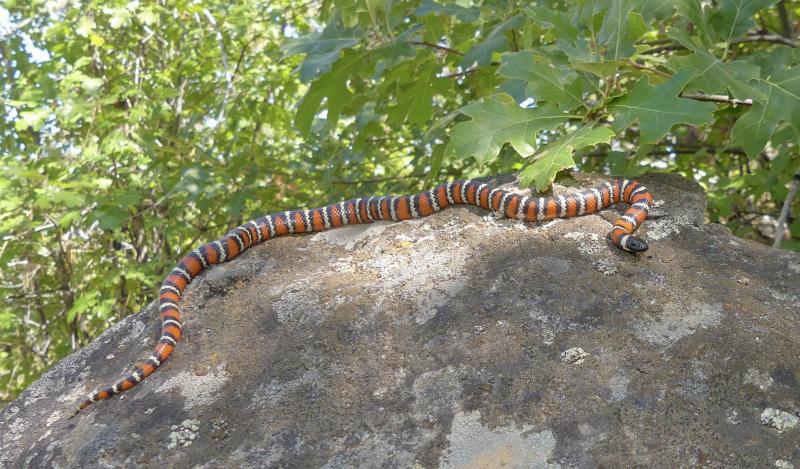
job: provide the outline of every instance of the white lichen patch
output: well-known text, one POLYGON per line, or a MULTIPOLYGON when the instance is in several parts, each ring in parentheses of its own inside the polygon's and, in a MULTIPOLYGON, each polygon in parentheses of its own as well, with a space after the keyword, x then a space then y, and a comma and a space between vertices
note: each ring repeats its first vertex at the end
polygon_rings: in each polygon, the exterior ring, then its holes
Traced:
POLYGON ((168 448, 173 449, 180 446, 186 447, 191 445, 198 436, 199 425, 199 421, 192 419, 188 419, 183 421, 180 425, 172 425, 171 428, 172 431, 169 436, 170 441, 167 446, 168 448))
POLYGON ((340 227, 336 229, 324 231, 313 235, 310 242, 313 243, 323 242, 335 246, 343 247, 347 251, 352 251, 365 245, 372 240, 381 238, 382 234, 387 227, 391 226, 392 222, 384 221, 369 224, 349 225, 340 227))
POLYGON ((765 390, 770 387, 773 383, 773 379, 768 373, 764 372, 763 373, 758 370, 754 368, 749 368, 746 372, 744 378, 744 382, 747 384, 751 384, 755 386, 761 390, 765 390))
POLYGON ((171 390, 175 388, 179 389, 181 394, 184 398, 184 406, 187 410, 200 405, 207 405, 215 401, 218 396, 218 391, 222 388, 229 378, 222 365, 220 365, 201 376, 185 371, 179 372, 165 381, 155 392, 159 392, 171 390))
POLYGON ((597 233, 587 233, 574 231, 566 233, 563 237, 566 239, 572 240, 577 242, 578 250, 583 254, 595 254, 606 249, 606 244, 597 233))
POLYGON ((480 413, 476 411, 469 413, 458 412, 454 417, 448 437, 449 448, 440 460, 440 467, 445 468, 504 468, 508 469, 523 468, 557 468, 561 465, 549 463, 556 446, 556 440, 552 431, 546 430, 539 432, 534 431, 535 427, 527 425, 521 427, 507 426, 490 429, 480 422, 480 413))
POLYGON ((776 429, 780 433, 792 429, 800 423, 800 418, 790 413, 774 408, 766 408, 761 414, 760 418, 762 423, 776 429))
POLYGON ((605 275, 612 275, 618 272, 617 266, 613 263, 609 261, 605 260, 600 260, 592 263, 592 267, 597 270, 601 272, 605 275))
POLYGON ((412 386, 412 392, 415 398, 413 406, 415 418, 419 421, 425 420, 433 408, 442 411, 448 409, 457 409, 459 405, 459 400, 463 392, 460 375, 452 365, 444 368, 423 373, 416 377, 412 386))
POLYGON ((579 347, 574 347, 569 349, 568 349, 561 353, 561 361, 566 364, 578 364, 583 363, 589 354, 579 347))
POLYGON ((636 336, 655 345, 670 346, 679 340, 698 331, 718 325, 722 318, 722 307, 718 304, 705 304, 701 303, 686 305, 675 303, 669 303, 664 306, 659 318, 648 320, 640 320, 633 325, 636 336))
POLYGON ((622 401, 627 395, 628 386, 630 382, 630 378, 620 374, 616 374, 606 384, 607 387, 610 393, 610 400, 614 402, 622 401))
MULTIPOLYGON (((674 234, 679 234, 685 226, 696 226, 695 214, 689 211, 666 215, 654 219, 650 219, 645 223, 647 236, 648 240, 658 240, 663 239, 674 234)), ((654 203, 654 207, 659 207, 665 203, 660 200, 654 203)))
POLYGON ((783 460, 781 459, 779 460, 775 460, 773 464, 775 468, 776 467, 780 469, 794 469, 794 464, 787 460, 783 460))
POLYGON ((396 292, 396 295, 385 295, 380 297, 376 307, 380 308, 384 301, 394 304, 398 301, 407 301, 411 298, 415 305, 412 315, 414 321, 418 324, 423 324, 434 317, 440 307, 446 304, 459 292, 468 287, 468 282, 462 272, 467 263, 468 249, 454 245, 451 240, 431 240, 428 246, 417 249, 416 245, 401 254, 395 253, 374 256, 358 264, 358 268, 378 277, 380 281, 378 287, 381 291, 396 292))

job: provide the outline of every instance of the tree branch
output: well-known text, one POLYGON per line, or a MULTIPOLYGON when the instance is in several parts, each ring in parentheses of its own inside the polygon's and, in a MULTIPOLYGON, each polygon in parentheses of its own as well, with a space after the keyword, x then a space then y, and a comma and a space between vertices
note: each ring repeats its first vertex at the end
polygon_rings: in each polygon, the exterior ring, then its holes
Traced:
POLYGON ((408 43, 414 45, 423 46, 439 50, 452 54, 460 56, 464 56, 465 54, 457 50, 441 45, 424 41, 408 41, 408 43))
POLYGON ((779 248, 784 236, 784 232, 787 218, 788 218, 790 207, 800 185, 800 171, 794 175, 788 192, 780 213, 774 241, 773 248, 779 248))
POLYGON ((656 69, 640 64, 633 60, 628 60, 628 63, 635 68, 652 72, 663 77, 669 78, 672 76, 667 73, 656 69))
POLYGON ((785 0, 780 0, 777 5, 778 14, 782 29, 782 35, 787 38, 791 39, 792 33, 792 28, 788 16, 786 8, 785 0))
POLYGON ((749 98, 745 99, 738 99, 725 95, 693 93, 682 93, 680 97, 694 100, 710 102, 714 102, 737 105, 752 105, 753 101, 749 98))
POLYGON ((797 47, 797 43, 789 38, 774 34, 753 34, 740 38, 733 39, 730 43, 731 45, 744 43, 757 42, 765 42, 786 45, 795 48, 797 47))
MULTIPOLYGON (((786 45, 794 48, 798 47, 796 42, 788 38, 774 34, 751 34, 744 37, 733 39, 730 43, 730 45, 755 42, 765 42, 786 45)), ((680 50, 685 50, 686 48, 679 44, 668 44, 650 49, 641 53, 641 55, 650 55, 664 52, 680 50)))

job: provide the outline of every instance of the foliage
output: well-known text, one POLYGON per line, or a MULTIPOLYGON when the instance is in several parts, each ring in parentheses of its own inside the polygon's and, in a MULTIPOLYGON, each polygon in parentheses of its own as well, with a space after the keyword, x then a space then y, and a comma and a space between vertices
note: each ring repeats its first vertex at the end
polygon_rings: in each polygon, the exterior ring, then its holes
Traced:
MULTIPOLYGON (((9 399, 55 361, 91 340, 108 326, 153 299, 162 274, 187 250, 256 215, 299 206, 314 206, 354 195, 409 191, 450 178, 520 170, 523 183, 544 191, 564 169, 578 168, 629 177, 652 171, 675 171, 699 180, 709 192, 709 220, 725 223, 741 235, 755 236, 754 221, 779 212, 789 180, 800 168, 797 143, 800 130, 800 53, 797 47, 798 4, 771 0, 720 0, 716 2, 628 0, 529 3, 497 0, 409 1, 341 0, 300 4, 286 0, 138 2, 87 0, 56 2, 5 0, 0 9, 0 104, 6 117, 0 124, 0 350, 0 399, 9 399)), ((791 233, 800 237, 800 222, 795 219, 791 233)))

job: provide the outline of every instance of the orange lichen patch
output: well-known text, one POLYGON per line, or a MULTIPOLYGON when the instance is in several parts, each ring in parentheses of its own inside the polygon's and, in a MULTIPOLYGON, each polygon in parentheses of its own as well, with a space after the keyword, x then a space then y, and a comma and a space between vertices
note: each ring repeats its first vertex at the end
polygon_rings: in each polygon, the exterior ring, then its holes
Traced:
POLYGON ((322 214, 321 209, 316 209, 311 212, 311 216, 312 230, 315 231, 324 231, 324 220, 322 214))
POLYGON ((505 215, 510 218, 516 218, 520 202, 521 202, 520 198, 516 195, 512 195, 509 199, 509 201, 506 207, 505 215))
POLYGON ((427 194, 421 194, 418 199, 419 199, 419 214, 422 216, 427 216, 434 213, 433 206, 431 205, 431 201, 427 194))
POLYGON ((411 215, 409 205, 409 198, 404 196, 399 198, 398 201, 396 211, 397 218, 400 220, 407 220, 412 218, 411 215))

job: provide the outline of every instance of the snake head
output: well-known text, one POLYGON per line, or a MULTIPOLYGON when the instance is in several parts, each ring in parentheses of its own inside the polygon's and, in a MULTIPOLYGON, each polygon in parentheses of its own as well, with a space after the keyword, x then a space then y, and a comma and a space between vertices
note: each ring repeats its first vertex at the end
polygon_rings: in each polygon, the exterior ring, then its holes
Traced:
POLYGON ((646 241, 640 238, 633 236, 629 236, 624 241, 625 245, 624 248, 629 251, 634 252, 642 252, 647 251, 649 247, 646 241))

